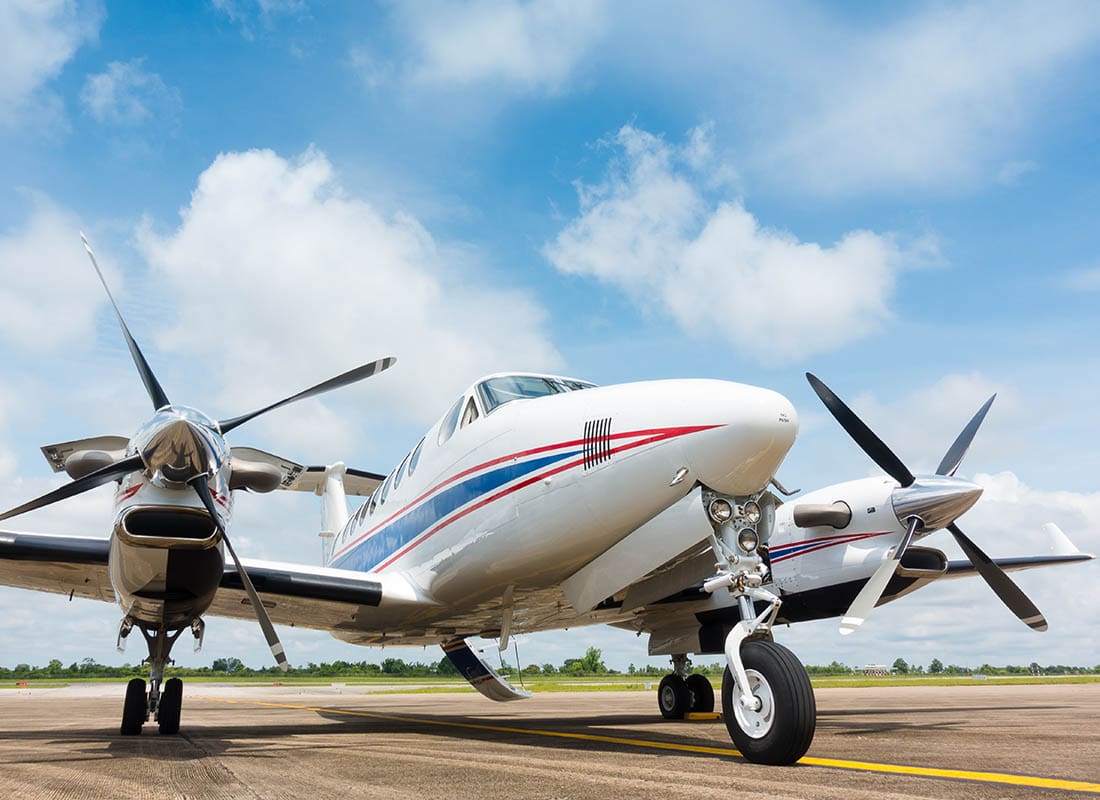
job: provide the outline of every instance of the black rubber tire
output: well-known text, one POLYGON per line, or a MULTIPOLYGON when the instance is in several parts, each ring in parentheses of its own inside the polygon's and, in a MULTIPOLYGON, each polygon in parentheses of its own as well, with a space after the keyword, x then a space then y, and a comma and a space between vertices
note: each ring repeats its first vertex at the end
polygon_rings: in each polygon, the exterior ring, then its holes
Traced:
POLYGON ((715 694, 708 677, 697 673, 687 676, 686 685, 691 696, 690 712, 712 712, 714 708, 715 694))
POLYGON ((161 735, 173 735, 179 732, 183 691, 182 682, 179 678, 172 678, 166 682, 160 698, 157 717, 161 735))
POLYGON ((746 670, 755 670, 768 685, 773 696, 773 721, 770 729, 763 737, 753 738, 742 730, 735 714, 738 702, 734 679, 729 669, 725 670, 722 688, 723 718, 731 738, 744 757, 751 762, 773 765, 788 765, 797 762, 807 751, 813 739, 816 726, 816 704, 812 687, 804 667, 791 651, 779 644, 762 640, 753 640, 742 643, 741 654, 746 670))
POLYGON ((119 733, 124 736, 139 735, 147 716, 146 681, 141 678, 133 678, 128 682, 125 696, 123 716, 119 733))
POLYGON ((691 702, 691 696, 684 679, 674 674, 668 674, 661 680, 658 691, 658 703, 662 716, 666 719, 682 719, 685 713, 689 710, 691 702))

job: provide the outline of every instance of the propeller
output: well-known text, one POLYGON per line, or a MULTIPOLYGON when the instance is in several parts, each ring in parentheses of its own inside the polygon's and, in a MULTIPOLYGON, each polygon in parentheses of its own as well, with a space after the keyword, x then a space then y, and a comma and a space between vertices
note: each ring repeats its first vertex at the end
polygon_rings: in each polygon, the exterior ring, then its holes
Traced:
POLYGON ((85 235, 82 231, 79 236, 115 312, 132 357, 152 402, 155 410, 168 406, 170 402, 135 340, 131 334, 118 306, 101 271, 94 253, 85 235))
POLYGON ((277 402, 243 415, 218 422, 223 435, 244 423, 264 413, 297 401, 309 398, 366 379, 391 367, 396 363, 396 358, 389 357, 373 361, 339 375, 277 402))
POLYGON ((35 499, 0 514, 0 520, 4 520, 51 504, 85 492, 115 480, 144 466, 139 453, 103 467, 35 499))
POLYGON ((129 329, 98 264, 96 257, 85 235, 81 233, 80 238, 95 271, 111 303, 135 365, 157 414, 155 430, 148 440, 135 445, 138 452, 92 472, 24 504, 0 514, 2 520, 75 496, 139 470, 157 475, 179 486, 186 483, 195 489, 229 551, 255 610, 259 623, 277 661, 284 671, 288 668, 286 656, 269 617, 258 596, 249 576, 238 558, 219 517, 210 492, 210 479, 218 461, 211 457, 213 441, 250 420, 280 407, 364 380, 393 366, 397 359, 390 357, 378 359, 317 384, 310 388, 254 411, 216 423, 211 420, 195 423, 196 412, 174 408, 129 329))
POLYGON ((238 557, 226 531, 223 527, 210 489, 207 474, 198 474, 190 483, 197 493, 215 525, 218 529, 229 552, 246 591, 268 645, 280 669, 284 671, 290 669, 284 648, 249 576, 238 557))
POLYGON ((995 394, 988 399, 963 429, 945 454, 934 476, 917 478, 875 433, 834 393, 816 376, 807 372, 806 377, 817 395, 841 425, 872 460, 900 484, 894 501, 895 511, 901 518, 906 510, 917 512, 905 517, 906 531, 891 557, 879 567, 857 596, 840 622, 840 633, 846 635, 856 630, 879 601, 890 579, 895 573, 916 532, 946 527, 988 585, 1007 607, 1029 627, 1041 631, 1048 629, 1045 617, 998 565, 956 525, 955 520, 976 501, 980 488, 954 476, 995 398, 995 394))

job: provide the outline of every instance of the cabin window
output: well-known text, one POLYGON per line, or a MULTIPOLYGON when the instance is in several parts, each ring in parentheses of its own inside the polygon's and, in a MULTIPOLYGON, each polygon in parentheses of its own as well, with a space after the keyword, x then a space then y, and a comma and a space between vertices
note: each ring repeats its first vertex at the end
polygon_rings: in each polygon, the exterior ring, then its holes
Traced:
POLYGON ((380 490, 380 495, 378 503, 379 507, 385 503, 392 483, 393 473, 391 473, 384 482, 380 490))
POLYGON ((425 439, 422 438, 414 450, 409 460, 408 475, 410 476, 415 472, 424 443, 425 439))
POLYGON ((411 454, 406 456, 397 470, 395 476, 393 486, 394 490, 398 488, 404 476, 406 468, 410 459, 411 454))
POLYGON ((442 445, 449 440, 456 430, 459 418, 463 408, 465 397, 460 397, 448 412, 440 426, 438 440, 438 444, 442 445))
POLYGON ((462 416, 461 427, 464 427, 468 424, 476 420, 479 416, 476 404, 473 397, 470 397, 465 410, 462 416))

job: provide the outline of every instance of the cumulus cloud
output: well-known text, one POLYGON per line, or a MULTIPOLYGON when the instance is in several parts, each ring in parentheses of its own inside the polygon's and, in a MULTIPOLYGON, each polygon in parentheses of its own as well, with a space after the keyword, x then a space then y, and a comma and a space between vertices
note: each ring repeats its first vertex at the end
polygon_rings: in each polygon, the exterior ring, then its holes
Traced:
MULTIPOLYGON (((604 3, 579 0, 475 0, 471 2, 439 2, 398 5, 395 11, 395 23, 408 54, 403 71, 413 83, 434 86, 465 86, 482 83, 501 85, 524 91, 557 92, 568 82, 577 64, 605 29, 604 3)), ((353 59, 369 66, 369 76, 377 75, 373 60, 353 59)))
MULTIPOLYGON (((868 35, 864 28, 832 30, 828 34, 839 36, 843 46, 807 48, 805 57, 791 59, 781 75, 791 102, 778 104, 783 132, 760 148, 766 162, 786 179, 816 191, 837 192, 880 188, 950 186, 962 181, 1005 178, 1005 151, 1035 122, 1052 80, 1095 46, 1100 37, 1100 16, 1091 2, 1060 5, 1057 15, 1041 4, 973 2, 965 5, 921 6, 916 13, 868 35)), ((1019 160, 1007 173, 1014 179, 1034 165, 1019 160)))
MULTIPOLYGON (((79 344, 92 338, 96 312, 103 298, 101 289, 97 294, 94 274, 88 266, 78 236, 80 225, 75 215, 56 206, 44 197, 38 197, 29 218, 22 228, 0 234, 0 264, 4 265, 4 280, 0 285, 0 338, 19 348, 39 353, 79 344)), ((103 265, 110 272, 109 258, 103 265)))
MULTIPOLYGON (((522 292, 494 288, 479 279, 480 259, 461 245, 438 242, 417 220, 402 212, 386 218, 368 203, 343 191, 328 159, 315 149, 289 160, 267 150, 223 154, 202 174, 177 229, 161 235, 146 225, 137 239, 159 282, 170 285, 178 316, 159 340, 163 349, 200 356, 219 373, 225 407, 246 410, 380 356, 397 355, 398 366, 368 382, 373 407, 386 410, 384 416, 426 422, 442 412, 453 394, 480 374, 505 368, 553 368, 561 360, 543 333, 544 311, 522 292)), ((319 410, 315 403, 303 403, 279 414, 310 414, 337 437, 342 425, 319 410)), ((284 431, 299 427, 316 436, 308 426, 282 425, 284 431)))
POLYGON ((71 0, 10 0, 0 5, 0 28, 3 32, 3 46, 0 50, 0 126, 13 127, 41 114, 60 114, 60 100, 42 88, 57 75, 81 45, 96 36, 100 22, 98 13, 71 0))
POLYGON ((158 74, 145 71, 142 58, 125 62, 111 62, 104 72, 88 76, 81 92, 81 101, 86 111, 99 122, 120 125, 138 125, 154 117, 161 121, 171 121, 178 112, 181 102, 178 90, 165 84, 158 74))
POLYGON ((546 256, 561 272, 594 277, 626 291, 638 304, 660 307, 692 334, 721 336, 738 351, 765 359, 791 359, 829 350, 877 330, 891 315, 890 304, 899 271, 912 257, 889 236, 853 230, 831 245, 803 242, 790 233, 765 227, 737 200, 709 201, 705 188, 729 169, 714 160, 706 131, 691 131, 686 146, 677 147, 650 133, 627 124, 608 142, 617 152, 603 181, 593 185, 577 184, 581 212, 543 249, 546 256))

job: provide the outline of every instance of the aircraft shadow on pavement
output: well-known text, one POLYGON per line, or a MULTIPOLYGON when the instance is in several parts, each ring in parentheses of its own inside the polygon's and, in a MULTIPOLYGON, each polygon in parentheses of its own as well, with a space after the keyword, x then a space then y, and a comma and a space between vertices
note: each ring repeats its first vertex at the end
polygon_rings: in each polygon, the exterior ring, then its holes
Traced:
MULTIPOLYGON (((544 735, 555 732, 627 739, 637 742, 671 743, 691 747, 733 749, 722 722, 661 722, 652 714, 633 714, 507 718, 489 716, 394 714, 401 719, 382 719, 357 715, 375 713, 352 708, 345 714, 337 707, 312 711, 324 724, 268 722, 262 718, 276 710, 263 707, 231 724, 203 724, 201 720, 186 721, 178 736, 161 736, 152 724, 138 737, 118 736, 117 726, 74 729, 22 730, 0 733, 0 741, 42 742, 41 758, 19 758, 19 763, 65 763, 111 758, 128 758, 185 761, 224 756, 278 759, 293 749, 319 751, 389 749, 395 746, 394 736, 438 737, 475 742, 519 744, 547 749, 592 752, 646 752, 653 755, 742 760, 734 755, 649 748, 632 744, 544 735), (48 742, 66 745, 70 756, 51 757, 48 742), (491 730, 464 725, 520 730, 491 730)), ((1018 712, 1015 706, 829 709, 819 711, 818 732, 841 736, 882 734, 903 731, 913 733, 942 731, 964 725, 974 712, 1018 712), (908 719, 869 721, 867 717, 884 717, 900 715, 908 719), (928 715, 928 721, 913 720, 912 715, 928 715)))

